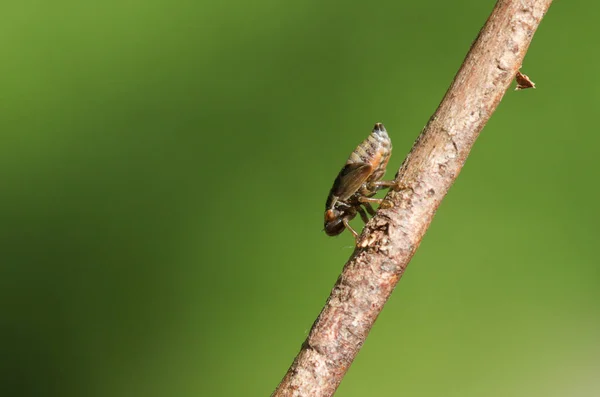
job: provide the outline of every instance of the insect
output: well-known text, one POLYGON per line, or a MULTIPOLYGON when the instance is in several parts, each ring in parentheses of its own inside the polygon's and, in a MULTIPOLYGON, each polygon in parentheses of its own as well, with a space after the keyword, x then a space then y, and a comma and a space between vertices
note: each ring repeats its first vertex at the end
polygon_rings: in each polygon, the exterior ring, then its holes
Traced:
POLYGON ((378 190, 395 185, 393 181, 382 181, 392 149, 391 141, 383 124, 376 123, 371 134, 352 153, 335 180, 327 198, 324 219, 324 230, 327 235, 332 236, 341 234, 347 228, 358 239, 358 233, 350 226, 349 221, 355 218, 358 212, 365 224, 368 220, 366 211, 372 216, 376 213, 370 203, 381 204, 382 199, 372 198, 378 190))

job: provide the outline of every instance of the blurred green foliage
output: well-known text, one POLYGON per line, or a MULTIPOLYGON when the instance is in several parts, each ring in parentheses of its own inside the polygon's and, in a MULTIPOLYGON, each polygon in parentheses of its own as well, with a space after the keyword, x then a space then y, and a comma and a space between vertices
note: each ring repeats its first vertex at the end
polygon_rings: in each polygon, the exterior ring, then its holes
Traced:
MULTIPOLYGON (((0 222, 1 389, 14 396, 268 396, 288 368, 352 249, 350 233, 331 239, 321 232, 324 201, 334 178, 348 155, 378 121, 384 122, 395 144, 388 177, 392 176, 440 100, 493 5, 493 1, 432 2, 202 1, 84 1, 4 2, 0 7, 0 222)), ((556 1, 534 39, 522 70, 537 84, 537 90, 509 91, 478 141, 458 181, 444 201, 422 245, 339 390, 338 396, 587 396, 600 394, 600 276, 598 250, 600 142, 595 114, 600 103, 599 52, 594 50, 599 2, 556 1)))

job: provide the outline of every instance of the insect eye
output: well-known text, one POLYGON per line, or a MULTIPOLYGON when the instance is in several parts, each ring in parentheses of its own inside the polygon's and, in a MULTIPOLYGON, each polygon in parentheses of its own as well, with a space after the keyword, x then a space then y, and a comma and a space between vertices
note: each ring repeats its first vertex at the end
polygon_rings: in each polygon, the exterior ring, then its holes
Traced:
POLYGON ((325 212, 325 220, 326 222, 330 222, 334 220, 339 217, 338 211, 335 211, 331 209, 330 209, 325 212))

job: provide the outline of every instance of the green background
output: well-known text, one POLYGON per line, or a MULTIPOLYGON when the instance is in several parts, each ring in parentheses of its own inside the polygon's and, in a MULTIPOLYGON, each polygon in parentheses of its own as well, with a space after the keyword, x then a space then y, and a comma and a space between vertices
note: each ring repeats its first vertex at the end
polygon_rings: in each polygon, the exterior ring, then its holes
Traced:
MULTIPOLYGON (((0 388, 11 396, 268 396, 292 361, 352 249, 350 233, 331 239, 322 232, 324 201, 334 178, 349 154, 379 120, 385 124, 395 145, 387 177, 392 177, 448 87, 470 45, 492 9, 494 1, 369 2, 275 1, 129 1, 3 2, 0 8, 0 388)), ((597 113, 600 99, 598 2, 556 1, 538 31, 522 68, 539 88, 520 92, 509 91, 476 144, 458 180, 442 204, 418 252, 339 389, 337 396, 596 396, 600 394, 600 359, 599 180, 600 158, 597 113)))

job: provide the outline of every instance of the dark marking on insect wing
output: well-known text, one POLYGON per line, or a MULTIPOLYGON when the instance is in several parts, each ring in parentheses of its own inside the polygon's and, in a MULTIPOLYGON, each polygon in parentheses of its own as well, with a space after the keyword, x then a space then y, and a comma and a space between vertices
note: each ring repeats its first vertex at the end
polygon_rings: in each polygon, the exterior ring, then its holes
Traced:
POLYGON ((324 225, 326 234, 332 236, 341 234, 346 227, 357 237, 358 233, 351 228, 348 222, 360 214, 363 221, 367 218, 363 205, 371 215, 373 210, 368 202, 380 202, 381 200, 371 198, 380 189, 391 186, 394 182, 380 181, 384 175, 392 150, 391 141, 382 123, 376 123, 371 134, 353 151, 342 169, 335 179, 326 202, 324 225))

